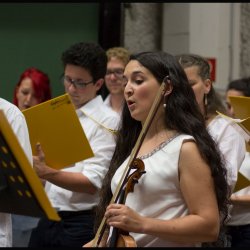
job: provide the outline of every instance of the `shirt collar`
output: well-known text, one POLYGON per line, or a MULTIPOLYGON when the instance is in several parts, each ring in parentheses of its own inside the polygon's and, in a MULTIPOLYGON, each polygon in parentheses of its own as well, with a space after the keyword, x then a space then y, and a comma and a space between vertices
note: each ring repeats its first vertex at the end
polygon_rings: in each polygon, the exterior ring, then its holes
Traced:
POLYGON ((96 113, 96 109, 102 105, 103 105, 103 100, 101 96, 102 95, 97 95, 97 96, 88 102, 78 109, 76 109, 76 112, 79 117, 83 115, 85 114, 83 113, 86 113, 90 115, 94 113, 95 111, 96 113))

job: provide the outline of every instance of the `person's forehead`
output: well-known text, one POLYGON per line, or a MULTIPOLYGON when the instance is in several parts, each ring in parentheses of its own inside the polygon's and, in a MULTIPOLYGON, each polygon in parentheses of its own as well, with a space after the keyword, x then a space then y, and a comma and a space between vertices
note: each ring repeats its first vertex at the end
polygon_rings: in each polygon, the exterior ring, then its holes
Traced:
POLYGON ((69 76, 73 78, 77 78, 81 79, 92 77, 90 71, 86 68, 80 66, 68 64, 68 66, 67 64, 64 71, 65 75, 69 76))
POLYGON ((125 65, 122 60, 116 57, 113 57, 108 61, 107 66, 109 68, 124 68, 125 66, 125 65))
POLYGON ((233 95, 231 96, 244 96, 244 93, 242 91, 234 89, 229 89, 227 92, 227 96, 233 95))

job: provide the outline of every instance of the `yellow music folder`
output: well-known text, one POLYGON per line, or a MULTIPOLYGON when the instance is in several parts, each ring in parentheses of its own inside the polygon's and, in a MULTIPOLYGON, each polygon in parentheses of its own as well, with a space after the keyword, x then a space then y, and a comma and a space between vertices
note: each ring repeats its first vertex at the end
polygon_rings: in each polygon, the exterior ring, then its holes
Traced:
POLYGON ((240 96, 229 96, 230 101, 233 108, 234 109, 235 117, 241 119, 245 119, 249 117, 250 117, 250 97, 240 96))
POLYGON ((234 190, 234 192, 236 192, 249 186, 250 186, 250 180, 242 174, 239 172, 238 171, 238 176, 236 184, 234 190))
POLYGON ((246 149, 249 153, 250 151, 250 144, 249 146, 250 140, 250 117, 249 117, 245 119, 234 119, 228 116, 217 111, 217 113, 232 125, 244 138, 246 142, 246 149))
POLYGON ((35 146, 37 142, 40 142, 45 155, 45 160, 47 165, 55 169, 61 169, 69 166, 75 163, 94 156, 93 152, 79 120, 72 102, 68 94, 65 94, 27 109, 23 110, 28 126, 33 155, 36 155, 36 150, 35 146))
POLYGON ((46 194, 43 186, 39 178, 32 167, 28 159, 10 125, 2 109, 0 111, 0 212, 9 213, 39 217, 46 217, 51 220, 59 221, 61 219, 54 208, 52 206, 46 194))

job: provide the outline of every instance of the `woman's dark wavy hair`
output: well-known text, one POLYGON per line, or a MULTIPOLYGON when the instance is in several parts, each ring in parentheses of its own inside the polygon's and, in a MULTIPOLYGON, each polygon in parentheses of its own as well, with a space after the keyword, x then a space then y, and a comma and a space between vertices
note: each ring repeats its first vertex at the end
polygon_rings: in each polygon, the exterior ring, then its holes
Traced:
MULTIPOLYGON (((194 92, 189 84, 184 70, 175 57, 165 52, 143 52, 129 56, 131 60, 136 60, 144 67, 150 71, 158 81, 160 85, 168 72, 170 77, 173 88, 172 92, 167 97, 166 102, 165 123, 167 128, 175 130, 181 133, 192 135, 195 139, 200 153, 203 158, 208 164, 210 168, 214 182, 219 211, 223 222, 228 217, 228 193, 229 189, 226 179, 226 170, 216 144, 206 129, 205 122, 195 98, 194 92)), ((141 123, 132 118, 126 104, 124 104, 120 126, 117 136, 117 143, 110 165, 109 170, 104 179, 102 187, 100 191, 100 202, 97 208, 96 213, 95 229, 96 231, 104 215, 105 209, 110 202, 112 197, 110 186, 111 180, 116 170, 130 154, 136 142, 142 128, 141 123)))

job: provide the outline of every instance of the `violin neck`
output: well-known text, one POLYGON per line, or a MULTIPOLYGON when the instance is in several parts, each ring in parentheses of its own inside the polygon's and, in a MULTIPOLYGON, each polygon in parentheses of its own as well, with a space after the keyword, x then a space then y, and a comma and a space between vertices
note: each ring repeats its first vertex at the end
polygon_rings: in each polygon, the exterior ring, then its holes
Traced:
POLYGON ((108 247, 116 247, 117 243, 117 240, 119 236, 118 228, 113 227, 112 230, 112 234, 109 239, 108 242, 108 247))

